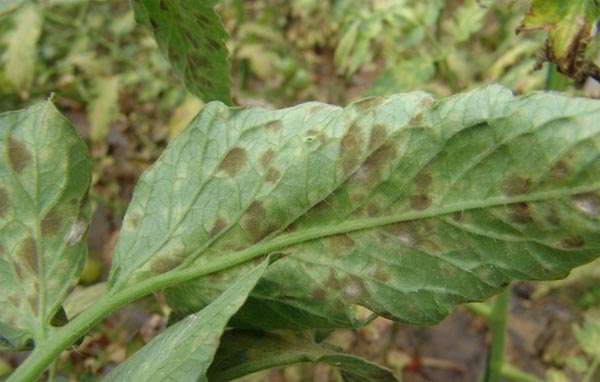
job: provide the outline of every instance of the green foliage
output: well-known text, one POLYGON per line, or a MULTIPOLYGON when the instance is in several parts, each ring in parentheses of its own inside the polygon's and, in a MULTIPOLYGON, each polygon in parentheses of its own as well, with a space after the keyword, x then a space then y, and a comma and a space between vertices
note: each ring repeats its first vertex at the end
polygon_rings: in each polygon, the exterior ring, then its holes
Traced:
POLYGON ((227 36, 219 17, 214 10, 215 0, 172 1, 152 0, 133 0, 134 7, 137 19, 151 28, 157 41, 165 55, 169 58, 174 69, 190 91, 205 101, 218 100, 231 105, 228 53, 224 41, 227 36))
POLYGON ((296 332, 279 332, 273 333, 237 330, 231 330, 224 335, 218 352, 212 365, 208 372, 208 379, 215 382, 228 381, 262 370, 304 362, 325 363, 341 369, 341 373, 344 381, 369 382, 394 382, 398 380, 390 370, 359 358, 342 352, 334 346, 324 343, 316 344, 308 333, 296 332))
MULTIPOLYGON (((545 94, 514 98, 507 90, 494 86, 434 102, 430 96, 420 93, 362 100, 343 109, 311 103, 276 112, 252 109, 230 111, 217 104, 207 106, 192 125, 178 137, 142 179, 125 218, 124 229, 116 249, 111 280, 116 287, 177 267, 200 266, 207 260, 231 252, 250 254, 280 252, 288 255, 268 270, 248 305, 241 310, 238 325, 256 328, 353 327, 361 324, 355 319, 354 305, 359 304, 385 317, 417 324, 429 324, 439 321, 461 302, 484 299, 514 279, 548 279, 564 277, 568 269, 596 257, 598 242, 598 176, 595 155, 597 103, 545 94), (157 212, 153 205, 160 205, 164 212, 157 212)), ((196 311, 236 277, 236 270, 222 275, 201 279, 166 292, 172 308, 185 314, 196 311)))
POLYGON ((50 323, 60 307, 67 292, 76 282, 87 252, 86 240, 82 240, 89 221, 89 205, 86 197, 90 181, 90 162, 85 145, 72 127, 48 101, 33 106, 27 110, 0 114, 0 210, 0 302, 3 307, 0 311, 0 336, 2 347, 23 348, 31 338, 37 343, 45 340, 51 330, 50 323))
MULTIPOLYGON (((131 110, 131 86, 139 86, 132 100, 150 105, 159 94, 167 101, 144 112, 180 104, 159 140, 173 137, 171 144, 139 180, 117 241, 108 282, 65 295, 77 280, 85 259, 84 235, 89 219, 90 160, 82 141, 49 101, 23 111, 0 114, 0 347, 15 350, 36 343, 33 353, 8 380, 33 381, 59 354, 115 309, 150 293, 164 290, 176 322, 108 375, 105 380, 227 380, 266 368, 300 362, 322 362, 339 367, 346 381, 394 381, 392 372, 323 343, 314 343, 307 329, 359 327, 377 315, 411 324, 431 324, 443 319, 459 303, 484 300, 515 280, 544 280, 564 277, 571 269, 600 256, 600 131, 598 102, 552 94, 515 95, 503 86, 489 86, 437 100, 429 93, 444 95, 496 79, 518 90, 536 89, 541 77, 526 79, 535 61, 529 56, 540 47, 539 39, 510 40, 519 15, 500 2, 467 0, 456 5, 442 0, 358 1, 330 2, 299 0, 286 4, 225 1, 220 11, 232 35, 233 69, 241 78, 234 91, 238 100, 271 80, 263 98, 279 104, 303 98, 346 99, 348 93, 386 94, 418 88, 430 90, 361 99, 343 108, 314 101, 279 110, 257 107, 231 107, 226 30, 214 8, 216 1, 132 0, 137 19, 152 31, 158 45, 136 28, 132 13, 119 5, 59 0, 39 3, 0 2, 0 14, 12 12, 0 29, 6 48, 0 91, 9 83, 24 100, 59 86, 66 94, 61 103, 85 110, 95 155, 108 152, 106 144, 117 120, 136 119, 131 110), (191 92, 212 103, 205 104, 173 88, 164 66, 155 66, 158 49, 168 58, 173 69, 191 92), (340 90, 357 79, 369 84, 349 93, 340 90), (140 37, 140 47, 126 45, 131 35, 140 37), (93 10, 120 8, 114 17, 93 10), (54 71, 37 76, 38 69, 50 66, 54 71), (251 15, 261 22, 243 22, 251 15), (280 259, 268 266, 269 255, 280 259)), ((548 27, 555 52, 587 45, 588 24, 596 19, 596 8, 588 3, 535 2, 522 28, 548 27), (585 26, 576 30, 554 17, 561 11, 585 26)), ((584 350, 589 348, 590 324, 575 330, 584 350)), ((498 375, 513 369, 497 362, 498 375)))
POLYGON ((159 382, 167 380, 196 382, 197 381, 208 381, 206 373, 213 359, 219 345, 220 338, 230 318, 244 303, 252 290, 265 271, 269 260, 265 260, 258 266, 239 278, 220 296, 200 312, 191 315, 167 329, 129 359, 106 376, 102 381, 154 381, 159 382))

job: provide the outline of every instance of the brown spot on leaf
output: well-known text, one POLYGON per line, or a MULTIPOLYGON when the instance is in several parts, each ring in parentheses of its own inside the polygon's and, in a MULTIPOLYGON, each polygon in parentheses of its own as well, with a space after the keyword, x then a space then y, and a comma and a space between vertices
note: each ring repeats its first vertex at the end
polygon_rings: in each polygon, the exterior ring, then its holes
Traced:
POLYGON ((376 279, 382 282, 386 282, 389 281, 390 277, 390 275, 388 271, 384 268, 382 267, 378 267, 374 275, 376 279))
POLYGON ((510 176, 504 183, 503 187, 504 193, 510 196, 514 196, 524 194, 530 191, 531 185, 531 181, 529 178, 520 176, 510 176))
POLYGON ((451 218, 455 221, 459 223, 464 221, 464 211, 458 211, 453 213, 452 212, 451 218))
POLYGON ((27 300, 30 306, 32 311, 37 314, 39 306, 38 296, 34 295, 31 295, 27 297, 27 300))
POLYGON ((324 107, 324 106, 320 104, 316 104, 318 105, 311 106, 309 110, 308 111, 309 114, 313 114, 323 109, 324 107))
POLYGON ((383 170, 388 163, 393 159, 396 153, 395 147, 389 144, 384 144, 367 158, 359 170, 355 172, 354 177, 362 179, 364 184, 371 187, 381 182, 383 175, 383 170))
POLYGON ((274 183, 279 179, 281 175, 279 171, 274 168, 271 167, 267 172, 266 178, 264 179, 269 182, 274 183))
POLYGON ((181 264, 181 259, 176 257, 169 257, 163 258, 158 259, 152 263, 151 267, 151 271, 157 274, 165 273, 175 268, 181 264))
POLYGON ((36 244, 33 238, 29 236, 22 242, 17 252, 17 257, 22 263, 27 265, 30 270, 36 273, 38 272, 38 256, 36 248, 36 244))
POLYGON ((132 229, 136 229, 139 223, 140 217, 137 213, 132 213, 132 214, 128 216, 128 224, 131 228, 132 229))
POLYGON ((373 202, 372 202, 368 204, 367 209, 367 214, 372 217, 378 215, 379 213, 379 208, 377 204, 373 202))
POLYGON ((312 292, 311 295, 313 299, 321 301, 321 300, 325 300, 326 296, 326 290, 320 287, 316 287, 312 292))
POLYGON ((268 129, 274 132, 276 132, 280 130, 283 125, 281 120, 273 120, 271 121, 266 123, 265 126, 268 129))
POLYGON ((352 104, 362 112, 370 111, 370 110, 375 108, 380 105, 385 101, 385 97, 376 96, 374 97, 369 97, 359 101, 355 102, 356 103, 352 104))
POLYGON ((429 196, 425 194, 419 194, 417 195, 413 195, 410 200, 410 204, 412 209, 419 210, 424 210, 430 207, 431 205, 431 200, 429 196))
POLYGON ((347 174, 359 163, 362 139, 360 135, 360 128, 356 123, 352 123, 345 134, 342 138, 340 144, 340 149, 341 155, 340 157, 343 171, 347 174))
POLYGON ((510 216, 513 221, 519 224, 529 224, 534 221, 530 213, 529 206, 525 201, 521 203, 516 203, 509 206, 511 212, 510 216))
POLYGON ((585 242, 583 238, 579 236, 574 236, 568 238, 561 241, 561 245, 566 248, 579 248, 584 246, 585 242))
POLYGON ((22 267, 20 263, 16 262, 15 264, 14 262, 15 273, 18 279, 23 280, 25 275, 24 274, 22 267))
POLYGON ((41 223, 41 232, 43 236, 53 235, 58 231, 61 225, 62 221, 60 216, 55 208, 52 208, 46 215, 43 219, 41 223))
POLYGON ((31 161, 31 154, 24 144, 16 140, 11 137, 9 140, 9 159, 13 168, 16 172, 21 172, 31 161))
POLYGON ((413 126, 421 126, 423 122, 423 114, 421 113, 419 113, 414 116, 413 116, 409 122, 410 125, 413 126))
POLYGON ((227 153, 225 157, 219 165, 219 169, 227 173, 230 177, 234 176, 239 173, 239 172, 247 162, 247 154, 246 150, 240 147, 234 147, 227 153))
POLYGON ((20 305, 20 301, 19 297, 18 297, 14 295, 10 295, 7 297, 7 301, 12 305, 16 307, 17 307, 20 305))
POLYGON ((259 161, 261 166, 266 169, 270 163, 273 158, 274 154, 274 151, 271 149, 266 150, 261 156, 259 161))
POLYGON ((212 238, 219 234, 222 230, 226 228, 227 224, 226 220, 222 217, 218 217, 215 222, 209 234, 209 237, 212 238))
POLYGON ((326 240, 326 244, 331 253, 337 256, 340 255, 344 255, 348 253, 351 249, 355 247, 356 244, 352 238, 347 234, 336 234, 338 235, 329 236, 326 240))
POLYGON ((261 240, 279 228, 276 225, 268 223, 266 220, 266 212, 261 201, 254 201, 248 208, 242 219, 242 227, 251 235, 255 243, 261 240))
POLYGON ((559 161, 552 167, 551 172, 552 177, 559 179, 565 178, 568 174, 569 172, 569 168, 565 161, 560 160, 562 161, 559 161))
POLYGON ((426 192, 429 188, 432 182, 432 177, 430 174, 426 173, 419 173, 415 178, 415 182, 417 189, 423 192, 426 192))
POLYGON ((0 187, 0 218, 1 218, 8 212, 9 204, 8 196, 6 191, 4 188, 0 187))
POLYGON ((385 126, 381 124, 376 124, 378 125, 374 125, 371 131, 369 141, 369 151, 374 150, 383 144, 386 138, 387 134, 385 126))
POLYGON ((390 225, 387 231, 394 235, 401 241, 411 247, 418 245, 421 241, 421 238, 414 224, 409 222, 401 222, 390 225))

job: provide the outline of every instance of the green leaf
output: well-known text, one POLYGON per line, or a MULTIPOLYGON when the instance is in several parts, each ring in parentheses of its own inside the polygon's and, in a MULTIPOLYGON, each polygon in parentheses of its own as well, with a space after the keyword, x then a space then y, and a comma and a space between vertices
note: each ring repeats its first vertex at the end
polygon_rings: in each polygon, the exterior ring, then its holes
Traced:
MULTIPOLYGON (((115 251, 109 283, 114 292, 140 280, 225 258, 250 259, 273 253, 287 255, 271 266, 234 323, 251 328, 353 327, 364 323, 356 318, 356 306, 363 306, 382 316, 415 324, 436 323, 462 302, 484 300, 514 279, 552 279, 564 277, 572 268, 600 256, 600 102, 542 93, 515 98, 510 91, 496 85, 433 102, 432 97, 422 92, 363 99, 344 108, 313 102, 282 110, 228 108, 220 103, 209 103, 187 129, 180 133, 154 165, 141 177, 128 210, 115 251)), ((171 307, 185 315, 209 303, 250 265, 242 266, 166 290, 171 307)))
POLYGON ((533 0, 529 11, 526 15, 518 31, 525 31, 542 29, 548 32, 548 40, 546 56, 547 60, 556 63, 562 73, 579 80, 584 80, 590 75, 600 76, 600 69, 593 62, 586 58, 586 49, 593 35, 594 24, 600 17, 600 5, 594 0, 533 0))
POLYGON ((59 309, 68 289, 75 284, 85 259, 87 248, 84 238, 90 215, 87 193, 90 182, 91 161, 87 153, 87 147, 67 120, 59 113, 51 102, 42 102, 26 110, 0 114, 0 306, 0 341, 6 346, 12 348, 22 348, 31 337, 38 343, 45 339, 53 317, 59 309))
POLYGON ((39 8, 36 4, 31 3, 21 8, 14 16, 14 29, 7 33, 5 39, 6 49, 3 56, 5 68, 6 76, 20 93, 22 98, 28 98, 30 89, 34 79, 35 70, 35 66, 37 58, 37 45, 42 30, 43 18, 39 8))
POLYGON ((182 79, 189 90, 206 102, 217 100, 231 105, 228 51, 224 41, 228 37, 219 17, 214 8, 216 1, 192 0, 188 1, 178 0, 163 1, 159 0, 132 0, 137 20, 151 28, 162 51, 169 59, 178 76, 182 79))
POLYGON ((169 380, 181 382, 207 381, 206 373, 219 346, 221 336, 229 320, 244 303, 252 290, 267 268, 268 259, 240 278, 221 295, 205 308, 170 327, 106 376, 102 381, 155 381, 159 382, 169 380))
POLYGON ((22 4, 24 3, 24 0, 0 0, 0 17, 4 16, 4 15, 8 14, 16 9, 22 4))
POLYGON ((208 380, 212 382, 229 381, 259 371, 272 368, 307 362, 322 362, 341 369, 345 381, 382 382, 394 382, 398 380, 390 370, 356 356, 344 353, 332 345, 322 343, 317 345, 308 335, 299 332, 295 333, 287 332, 276 333, 236 330, 232 330, 225 333, 221 341, 221 345, 208 372, 208 380))

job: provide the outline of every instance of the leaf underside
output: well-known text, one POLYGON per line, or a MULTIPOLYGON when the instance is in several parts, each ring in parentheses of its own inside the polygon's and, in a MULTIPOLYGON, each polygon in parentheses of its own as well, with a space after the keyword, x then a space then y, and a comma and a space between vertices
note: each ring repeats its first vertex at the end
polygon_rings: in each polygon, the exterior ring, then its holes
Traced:
POLYGON ((221 295, 210 304, 199 312, 191 315, 167 329, 105 377, 102 382, 119 381, 133 381, 160 382, 167 381, 188 382, 207 381, 206 372, 211 364, 220 342, 220 338, 228 321, 242 305, 268 266, 268 259, 237 280, 221 295))
POLYGON ((228 52, 225 42, 227 34, 218 15, 214 9, 216 0, 168 0, 132 0, 137 20, 151 28, 162 51, 169 60, 177 75, 182 79, 189 91, 207 102, 216 100, 231 105, 228 52))
MULTIPOLYGON (((255 256, 277 253, 288 255, 271 266, 233 322, 243 328, 285 329, 354 327, 365 323, 356 317, 356 306, 363 306, 381 316, 414 324, 433 324, 447 315, 457 304, 485 299, 516 278, 537 280, 563 278, 569 270, 600 255, 600 102, 541 93, 516 98, 504 87, 492 86, 437 101, 421 92, 365 99, 344 108, 313 102, 282 110, 228 108, 220 103, 210 103, 141 178, 125 218, 121 235, 116 247, 109 284, 112 291, 168 271, 199 266, 232 252, 255 256)), ((166 290, 169 303, 180 314, 189 314, 208 304, 253 262, 166 290)))
POLYGON ((29 340, 42 341, 53 317, 59 309, 68 290, 77 280, 87 252, 86 241, 82 240, 89 221, 89 205, 87 199, 91 165, 86 146, 75 130, 50 102, 43 102, 23 111, 0 113, 0 307, 0 346, 12 349, 23 348, 29 340))
POLYGON ((274 333, 238 330, 232 330, 225 333, 222 338, 220 347, 208 372, 208 381, 213 382, 219 382, 230 381, 255 372, 272 368, 307 362, 315 363, 320 362, 339 368, 345 381, 380 382, 394 382, 398 380, 390 370, 353 355, 344 353, 335 347, 327 344, 316 344, 307 333, 299 332, 290 332, 274 333))

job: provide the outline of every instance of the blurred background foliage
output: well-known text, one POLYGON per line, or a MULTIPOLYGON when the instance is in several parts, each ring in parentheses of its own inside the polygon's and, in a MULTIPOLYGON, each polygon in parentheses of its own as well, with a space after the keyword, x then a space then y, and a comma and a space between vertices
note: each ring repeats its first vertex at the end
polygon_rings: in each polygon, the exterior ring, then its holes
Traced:
MULTIPOLYGON (((592 82, 581 89, 546 65, 539 65, 545 37, 543 32, 515 34, 529 5, 527 0, 222 0, 217 8, 229 33, 234 98, 237 104, 283 107, 314 99, 342 105, 362 96, 424 90, 441 97, 496 81, 521 94, 552 87, 577 95, 594 96, 598 91, 592 82)), ((0 0, 0 111, 22 108, 54 93, 54 100, 87 140, 95 161, 92 194, 96 207, 89 238, 91 256, 80 282, 83 286, 96 283, 105 276, 120 223, 138 176, 202 107, 202 102, 187 92, 162 57, 150 32, 136 23, 127 0, 28 0, 18 7, 16 0, 0 0)), ((511 349, 520 366, 550 381, 567 381, 593 377, 600 361, 598 308, 600 304, 599 263, 582 268, 566 281, 515 287, 511 349), (525 315, 519 310, 534 304, 539 309, 525 315), (550 317, 541 324, 539 314, 550 317), (523 350, 533 354, 522 357, 523 350), (531 324, 540 329, 531 332, 531 324)), ((461 326, 468 311, 460 311, 435 329, 406 328, 382 319, 365 329, 354 333, 341 331, 332 335, 339 345, 404 372, 408 381, 468 380, 468 368, 482 368, 486 336, 477 317, 469 316, 467 330, 461 326), (464 329, 475 335, 469 360, 452 360, 455 345, 465 338, 464 329), (443 339, 444 330, 458 332, 443 339), (446 380, 435 372, 450 373, 446 380), (448 344, 448 354, 438 351, 448 344)), ((74 352, 61 358, 60 369, 77 380, 93 380, 147 342, 165 323, 166 308, 159 295, 128 308, 108 320, 74 352)), ((333 371, 321 365, 315 368, 298 367, 257 378, 272 381, 336 380, 333 371)), ((19 356, 0 357, 0 378, 20 361, 19 356)))

